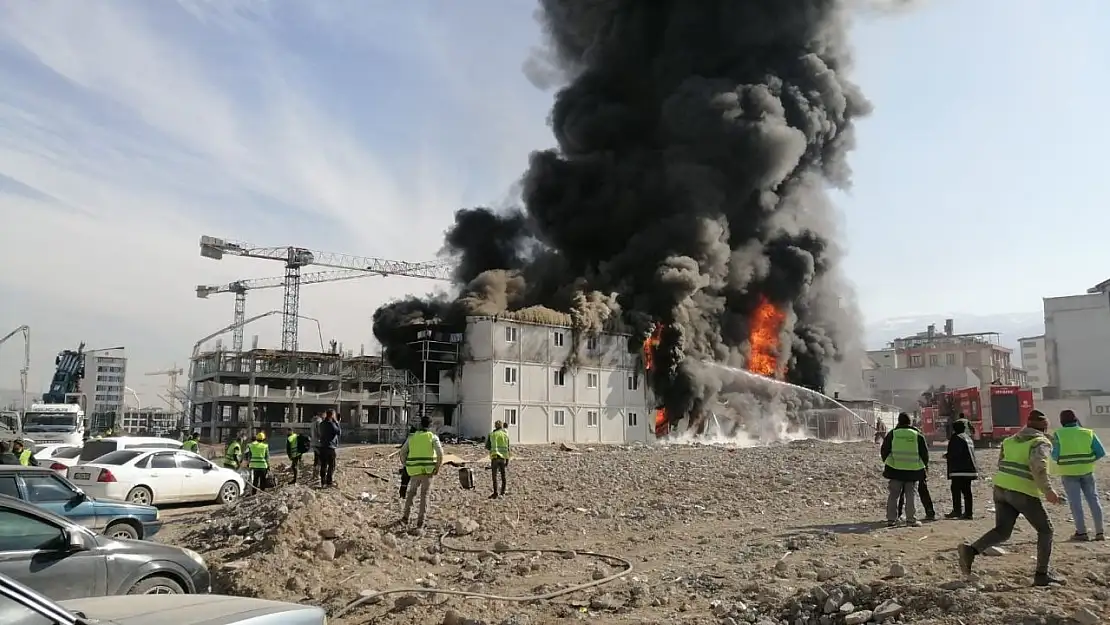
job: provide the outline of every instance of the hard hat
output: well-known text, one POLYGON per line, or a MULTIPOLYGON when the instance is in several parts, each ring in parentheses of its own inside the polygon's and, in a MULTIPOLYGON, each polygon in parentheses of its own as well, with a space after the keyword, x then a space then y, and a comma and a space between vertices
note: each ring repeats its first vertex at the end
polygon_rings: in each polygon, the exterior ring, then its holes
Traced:
POLYGON ((260 441, 264 441, 266 438, 266 436, 264 432, 260 432, 256 434, 256 440, 260 441))

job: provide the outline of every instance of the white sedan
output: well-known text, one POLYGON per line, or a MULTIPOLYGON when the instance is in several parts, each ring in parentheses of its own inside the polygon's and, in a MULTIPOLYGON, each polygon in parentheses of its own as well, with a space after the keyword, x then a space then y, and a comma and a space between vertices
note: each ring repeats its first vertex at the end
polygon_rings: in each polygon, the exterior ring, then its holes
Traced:
POLYGON ((34 455, 40 466, 47 466, 62 475, 66 475, 68 468, 76 463, 83 447, 63 444, 36 445, 33 450, 34 455))
POLYGON ((152 449, 122 449, 102 456, 87 464, 78 464, 68 469, 67 478, 93 498, 122 500, 145 505, 187 502, 210 502, 231 503, 237 499, 245 488, 244 480, 237 471, 220 467, 194 453, 182 450, 152 449))

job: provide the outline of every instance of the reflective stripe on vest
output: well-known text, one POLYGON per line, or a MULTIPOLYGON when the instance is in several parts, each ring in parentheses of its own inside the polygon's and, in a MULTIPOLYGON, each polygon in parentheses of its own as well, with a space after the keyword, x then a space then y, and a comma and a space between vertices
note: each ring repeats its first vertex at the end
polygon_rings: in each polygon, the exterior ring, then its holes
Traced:
POLYGON ((288 436, 287 441, 288 449, 288 453, 291 459, 298 458, 301 454, 298 450, 298 434, 295 433, 288 436))
POLYGON ((1042 498, 1043 494, 1033 478, 1030 466, 1030 459, 1033 448, 1040 445, 1051 444, 1047 437, 1037 436, 1021 442, 1014 437, 1006 438, 1002 444, 1001 458, 998 471, 995 476, 994 481, 995 485, 1003 489, 1022 493, 1038 498, 1042 498))
POLYGON ((256 441, 248 444, 248 449, 250 453, 250 458, 247 466, 252 469, 264 469, 268 468, 269 447, 265 442, 256 441))
POLYGON ((31 450, 25 449, 20 453, 19 460, 20 464, 24 466, 29 466, 32 454, 31 450))
POLYGON ((924 469, 925 465, 919 455, 919 440, 920 434, 915 430, 908 428, 896 428, 892 434, 891 450, 884 464, 896 470, 909 471, 916 471, 924 469))
POLYGON ((232 441, 228 446, 225 452, 224 467, 237 469, 240 463, 242 450, 241 445, 238 441, 232 441))
POLYGON ((198 451, 199 445, 196 440, 188 439, 183 444, 183 448, 187 451, 194 452, 194 453, 198 451))
POLYGON ((491 445, 490 453, 489 455, 491 459, 499 458, 504 459, 508 459, 510 442, 509 436, 506 431, 500 429, 492 432, 489 437, 491 445))
POLYGON ((1055 473, 1061 476, 1081 476, 1088 475, 1094 472, 1096 459, 1093 449, 1095 434, 1091 429, 1077 427, 1064 427, 1053 432, 1059 447, 1059 458, 1056 462, 1055 473))
POLYGON ((405 469, 409 476, 431 475, 434 471, 436 463, 434 444, 434 433, 427 431, 420 431, 411 435, 408 440, 408 453, 405 463, 405 469))

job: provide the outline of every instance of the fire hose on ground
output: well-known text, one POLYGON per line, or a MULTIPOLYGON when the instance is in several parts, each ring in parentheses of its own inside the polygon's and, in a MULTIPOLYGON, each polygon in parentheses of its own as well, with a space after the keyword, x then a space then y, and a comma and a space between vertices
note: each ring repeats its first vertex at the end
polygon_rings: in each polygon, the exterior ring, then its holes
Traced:
POLYGON ((561 554, 571 553, 619 564, 625 568, 621 571, 599 579, 539 595, 508 596, 458 590, 427 588, 397 588, 380 591, 365 590, 360 593, 360 597, 352 601, 331 616, 336 619, 342 617, 361 605, 375 602, 384 596, 398 594, 433 594, 458 596, 470 599, 481 599, 505 602, 526 603, 546 601, 610 583, 628 575, 633 569, 633 565, 629 560, 611 555, 594 552, 562 549, 531 549, 522 547, 491 550, 448 545, 445 540, 451 533, 445 532, 439 536, 438 543, 441 548, 458 553, 484 554, 491 551, 498 554, 509 553, 538 553, 561 554))

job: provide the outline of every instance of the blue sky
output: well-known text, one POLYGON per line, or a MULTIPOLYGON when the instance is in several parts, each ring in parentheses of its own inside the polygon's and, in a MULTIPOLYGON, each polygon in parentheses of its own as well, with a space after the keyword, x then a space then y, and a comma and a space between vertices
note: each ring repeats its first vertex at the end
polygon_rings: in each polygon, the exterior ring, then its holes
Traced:
MULTIPOLYGON (((551 96, 529 84, 520 67, 541 40, 530 0, 380 2, 337 0, 298 3, 267 0, 84 2, 41 0, 0 5, 0 243, 10 261, 0 280, 0 335, 25 322, 34 329, 33 388, 48 380, 54 352, 85 339, 91 346, 127 344, 133 359, 129 384, 153 395, 161 381, 136 374, 184 363, 195 339, 231 321, 231 299, 196 300, 194 286, 280 274, 280 264, 245 259, 207 260, 196 254, 200 234, 408 260, 432 258, 455 207, 508 202, 530 150, 553 144, 545 123, 551 96)), ((912 11, 856 20, 857 80, 875 105, 874 115, 860 123, 853 191, 839 197, 849 274, 868 320, 941 311, 979 313, 1038 310, 1041 296, 1079 292, 1110 274, 1097 234, 1107 230, 1110 183, 1103 163, 1110 132, 1103 120, 1108 87, 1099 78, 1110 60, 1110 45, 1095 36, 1110 22, 1110 4, 1088 0, 1063 3, 933 0, 912 11)), ((369 315, 382 301, 430 286, 410 279, 370 279, 304 288, 301 309, 352 350, 370 344, 369 315)), ((17 343, 0 348, 0 387, 15 387, 17 343)), ((277 290, 251 293, 248 310, 259 312, 281 306, 277 290)), ((278 321, 271 319, 247 330, 267 346, 278 341, 278 321)))

